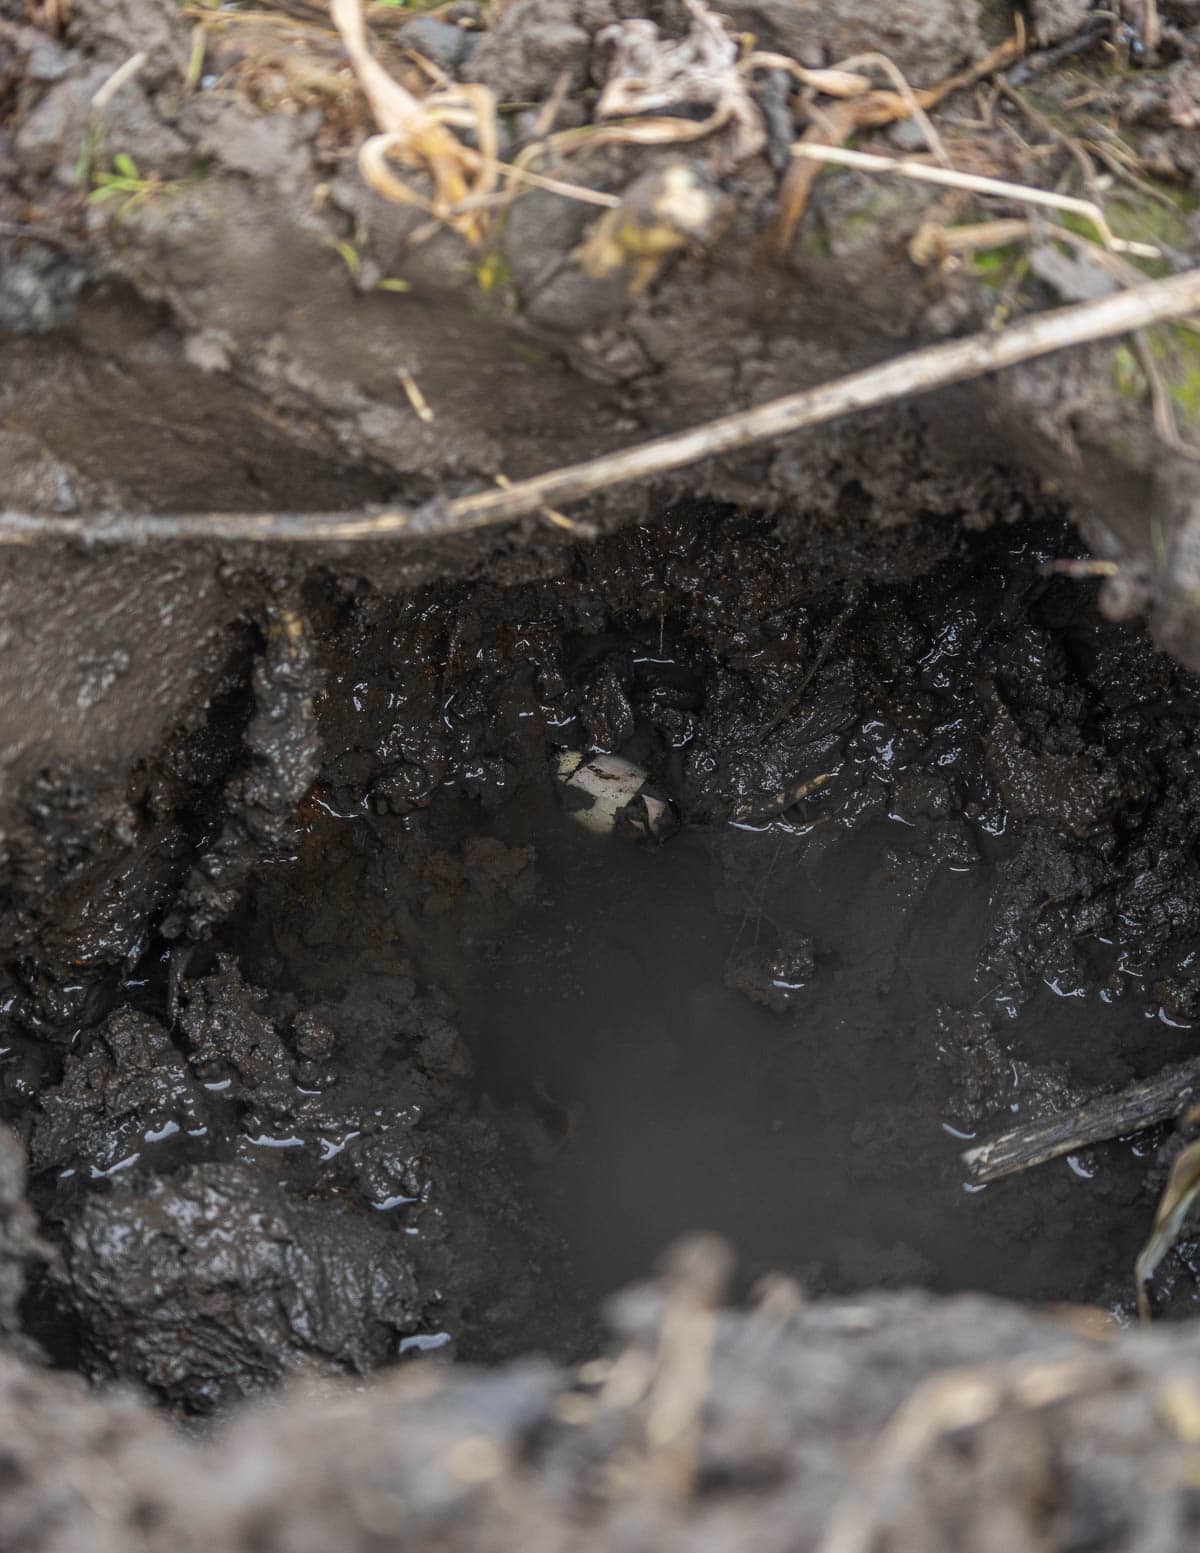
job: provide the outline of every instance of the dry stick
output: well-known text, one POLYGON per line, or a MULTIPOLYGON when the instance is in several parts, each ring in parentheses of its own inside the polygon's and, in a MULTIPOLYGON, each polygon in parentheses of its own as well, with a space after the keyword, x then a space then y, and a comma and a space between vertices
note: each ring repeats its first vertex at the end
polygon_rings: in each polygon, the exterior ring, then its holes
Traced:
POLYGON ((984 332, 903 355, 891 361, 648 442, 513 483, 510 488, 469 495, 412 512, 391 509, 353 514, 273 513, 154 514, 131 517, 89 519, 0 512, 0 543, 22 543, 53 536, 78 537, 92 542, 179 540, 323 542, 382 539, 400 535, 413 540, 437 539, 509 521, 542 508, 578 500, 632 481, 658 477, 708 458, 730 453, 856 412, 973 379, 1067 348, 1108 338, 1200 311, 1200 269, 1086 303, 1049 311, 996 333, 984 332))
POLYGON ((925 222, 917 230, 908 246, 909 257, 916 266, 925 267, 961 255, 1010 246, 1033 236, 1032 223, 1022 219, 1005 218, 963 226, 945 226, 937 222, 925 222))
POLYGON ((125 60, 101 85, 92 97, 89 107, 89 117, 93 122, 103 115, 117 93, 140 73, 149 60, 149 54, 143 51, 139 51, 125 60))
POLYGON ((840 68, 851 72, 861 66, 874 65, 886 74, 907 107, 909 115, 919 126, 928 148, 940 165, 947 167, 953 165, 939 133, 907 79, 891 59, 883 53, 870 51, 841 62, 840 68))
POLYGON ((1005 1132, 964 1152, 962 1157, 975 1181, 982 1183, 994 1181, 1083 1148, 1140 1131, 1175 1116, 1200 1090, 1200 1063, 1193 1062, 1172 1067, 1113 1094, 1095 1097, 1073 1110, 1045 1117, 1005 1132))

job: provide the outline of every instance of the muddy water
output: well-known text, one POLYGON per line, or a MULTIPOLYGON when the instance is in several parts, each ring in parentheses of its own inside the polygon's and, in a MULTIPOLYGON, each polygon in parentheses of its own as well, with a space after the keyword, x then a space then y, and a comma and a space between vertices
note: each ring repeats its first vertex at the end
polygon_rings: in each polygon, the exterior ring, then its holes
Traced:
POLYGON ((959 1159, 969 1137, 1015 1120, 1055 1089, 1061 1102, 1077 1083, 1127 1082, 1132 1069, 1151 1068, 1187 1049, 1188 1032, 1166 1024, 1149 1002, 1103 1002, 1100 989, 1047 987, 1018 1013, 1003 990, 975 985, 992 872, 988 861, 928 867, 920 830, 894 818, 849 835, 796 821, 684 833, 661 847, 591 837, 545 802, 504 815, 505 840, 536 846, 543 891, 507 936, 503 958, 457 992, 490 1095, 537 1118, 544 1135, 528 1189, 571 1239, 584 1279, 598 1292, 642 1274, 672 1235, 695 1227, 719 1230, 737 1246, 745 1276, 786 1267, 816 1290, 912 1283, 1040 1299, 1101 1298, 1123 1307, 1143 1216, 1136 1209, 1148 1137, 1052 1163, 1018 1181, 973 1189, 959 1159), (988 1060, 1011 1074, 1001 1109, 985 1126, 967 1113, 960 1059, 942 1064, 966 1031, 987 1044, 988 1060), (787 1007, 763 1007, 735 985, 761 972, 755 992, 787 1007))
POLYGON ((1011 842, 986 816, 948 846, 943 824, 893 812, 863 821, 849 818, 835 784, 776 820, 688 827, 662 845, 588 834, 566 811, 548 772, 486 816, 475 803, 445 795, 421 820, 319 810, 298 853, 271 873, 317 930, 298 949, 281 929, 289 914, 268 891, 244 942, 252 974, 316 994, 335 983, 379 988, 402 967, 453 998, 452 1017, 474 1055, 477 1102, 505 1133, 532 1224, 545 1221, 569 1245, 573 1274, 544 1288, 546 1309, 594 1310, 596 1298, 642 1275, 678 1233, 716 1229, 736 1246, 744 1286, 772 1268, 795 1273, 814 1294, 911 1285, 1131 1308, 1131 1268, 1154 1207, 1145 1167, 1162 1138, 1154 1132, 1085 1152, 980 1190, 969 1183, 960 1155, 971 1139, 1178 1061, 1193 1050, 1194 1031, 1158 1007, 1140 970, 1098 939, 1088 946, 1091 977, 1048 978, 1030 997, 981 976, 992 901, 1011 842), (521 886, 497 890, 487 874, 515 877, 521 886), (271 954, 252 948, 266 932, 271 954))

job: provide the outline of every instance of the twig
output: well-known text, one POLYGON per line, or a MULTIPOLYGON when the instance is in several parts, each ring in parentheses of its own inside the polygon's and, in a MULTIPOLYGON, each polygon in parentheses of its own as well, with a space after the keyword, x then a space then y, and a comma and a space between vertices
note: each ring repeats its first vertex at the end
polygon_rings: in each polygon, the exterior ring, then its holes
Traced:
MULTIPOLYGON (((579 202, 609 209, 619 208, 621 201, 619 196, 578 184, 540 174, 518 163, 498 162, 495 167, 495 174, 515 185, 523 184, 579 202)), ((473 164, 480 160, 478 153, 468 147, 463 149, 466 159, 473 164)), ((454 214, 471 207, 471 200, 467 198, 451 209, 454 214)), ((507 192, 497 200, 501 207, 509 201, 507 192)), ((522 192, 515 188, 514 193, 522 192)))
POLYGON ((1139 157, 1133 154, 1104 126, 1096 124, 1096 134, 1082 142, 1086 148, 1096 155, 1115 176, 1133 188, 1144 197, 1151 200, 1172 213, 1177 213, 1177 207, 1174 201, 1148 181, 1137 174, 1133 169, 1144 165, 1139 157))
POLYGON ((1025 22, 1019 10, 1013 15, 1014 33, 970 65, 920 94, 922 105, 926 108, 937 106, 948 97, 967 87, 973 86, 990 77, 998 70, 1025 56, 1028 40, 1025 22))
MULTIPOLYGON (((1200 1141, 1191 1141, 1175 1158, 1157 1208, 1151 1232, 1135 1263, 1135 1287, 1139 1319, 1145 1323, 1152 1317, 1148 1285, 1159 1265, 1177 1241, 1200 1195, 1200 1141)), ((1200 1106, 1192 1106, 1179 1118, 1179 1130, 1185 1134, 1195 1128, 1200 1119, 1200 1106)))
POLYGON ((527 144, 532 145, 548 137, 552 131, 569 93, 572 82, 572 73, 569 68, 560 72, 548 98, 540 106, 529 132, 527 144))
POLYGON ((731 818, 738 822, 770 820, 784 813, 827 785, 834 773, 826 772, 789 785, 763 798, 744 800, 734 805, 731 811, 731 818))
POLYGON ((106 79, 92 96, 89 107, 89 117, 93 121, 103 116, 112 100, 122 88, 137 76, 148 62, 149 54, 143 51, 139 51, 127 59, 106 79))
POLYGON ((1124 241, 1114 236, 1100 207, 1092 201, 1036 188, 903 159, 899 159, 832 146, 823 146, 801 141, 792 146, 792 155, 802 159, 847 167, 862 171, 890 174, 915 181, 942 185, 1002 198, 1014 202, 1060 210, 1082 215, 1094 224, 1106 246, 1112 250, 1146 258, 1160 258, 1160 251, 1151 245, 1124 241))
POLYGON ((659 477, 683 467, 903 398, 962 383, 1061 350, 1109 338, 1200 311, 1200 268, 1083 304, 1045 312, 999 332, 985 332, 908 353, 883 364, 646 442, 514 483, 508 490, 485 491, 410 512, 392 509, 354 513, 162 514, 96 519, 0 512, 0 543, 26 543, 54 536, 75 537, 99 543, 147 540, 330 542, 394 538, 426 541, 502 523, 544 507, 573 501, 634 481, 659 477))
MULTIPOLYGON (((574 520, 562 513, 548 507, 544 507, 538 510, 543 519, 553 527, 572 532, 582 538, 595 538, 597 532, 592 525, 574 520)), ((504 473, 497 472, 493 477, 497 486, 506 490, 511 490, 513 483, 504 473)))
POLYGON ((997 1180, 1091 1145, 1140 1131, 1175 1116, 1188 1099, 1200 1092, 1200 1065, 1195 1062, 1172 1067, 1115 1093, 1094 1098, 1073 1110, 1046 1117, 1007 1131, 962 1153, 974 1180, 981 1183, 997 1180))
POLYGON ((944 226, 936 222, 923 223, 910 241, 908 248, 909 257, 918 267, 924 267, 966 254, 1010 246, 1032 236, 1031 222, 1020 219, 1007 218, 963 226, 944 226))
POLYGON ((435 414, 412 373, 406 370, 398 370, 398 376, 405 393, 414 412, 424 424, 432 424, 435 420, 435 414))
POLYGON ((1007 74, 1007 80, 1014 85, 1021 85, 1035 75, 1054 68, 1064 60, 1085 51, 1108 38, 1112 28, 1111 19, 1107 16, 1090 22, 1076 34, 1053 47, 1041 50, 1018 62, 1007 74))

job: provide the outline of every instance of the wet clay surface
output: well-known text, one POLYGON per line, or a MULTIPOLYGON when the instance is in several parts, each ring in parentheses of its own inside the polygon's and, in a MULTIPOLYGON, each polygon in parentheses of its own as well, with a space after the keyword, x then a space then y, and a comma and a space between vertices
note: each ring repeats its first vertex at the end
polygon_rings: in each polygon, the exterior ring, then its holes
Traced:
MULTIPOLYGON (((179 1408, 202 1412, 278 1382, 289 1371, 356 1373, 457 1340, 460 1351, 494 1358, 523 1346, 524 1322, 542 1308, 559 1251, 555 1239, 518 1208, 497 1133, 466 1103, 462 1083, 471 1063, 437 996, 421 998, 401 962, 386 976, 356 987, 352 1005, 297 1005, 248 988, 229 959, 210 974, 184 983, 176 1030, 145 1014, 120 1010, 87 1039, 83 1056, 66 1058, 61 1082, 44 1089, 33 1112, 29 1146, 35 1188, 58 1253, 25 1313, 31 1328, 55 1356, 92 1374, 136 1379, 179 1408)), ((582 1312, 548 1312, 537 1327, 543 1342, 562 1351, 580 1347, 582 1312)))

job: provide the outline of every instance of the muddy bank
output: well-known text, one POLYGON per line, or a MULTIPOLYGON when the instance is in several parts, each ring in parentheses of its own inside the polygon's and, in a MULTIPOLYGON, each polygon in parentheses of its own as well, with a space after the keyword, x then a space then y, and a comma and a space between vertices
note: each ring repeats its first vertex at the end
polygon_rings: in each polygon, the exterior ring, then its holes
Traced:
MULTIPOLYGON (((1090 254, 987 252, 971 262, 919 268, 906 251, 921 224, 986 218, 957 196, 841 170, 820 176, 787 257, 770 254, 788 133, 804 132, 814 106, 765 71, 746 100, 746 144, 721 133, 680 147, 567 147, 547 164, 557 176, 616 197, 681 159, 718 198, 721 216, 710 242, 669 255, 645 285, 624 261, 597 276, 578 257, 599 221, 593 207, 540 190, 523 193, 477 249, 365 187, 352 155, 370 120, 324 13, 307 6, 259 23, 252 9, 208 21, 199 40, 167 0, 117 11, 80 0, 59 39, 13 22, 4 30, 5 252, 9 328, 61 330, 55 345, 5 340, 5 423, 21 475, 5 502, 33 510, 125 510, 352 508, 367 500, 419 501, 504 474, 513 479, 885 358, 906 341, 960 332, 1113 284, 1090 254), (95 114, 93 95, 139 49, 150 57, 95 114), (114 187, 114 156, 133 159, 132 187, 114 187), (404 382, 417 384, 434 420, 417 414, 404 382), (44 351, 59 351, 64 370, 45 374, 44 351), (96 367, 107 373, 97 409, 96 367)), ((1123 565, 1111 606, 1151 612, 1159 637, 1192 663, 1191 465, 1154 436, 1137 353, 1100 347, 1018 372, 939 404, 808 435, 576 515, 605 523, 637 519, 686 492, 785 515, 799 536, 865 498, 887 526, 978 515, 979 444, 1008 479, 1066 494, 1094 551, 1123 565)), ((950 155, 997 176, 1035 183, 1075 164, 1054 135, 1076 130, 1121 235, 1158 244, 1167 270, 1194 255, 1195 154, 1186 109, 1195 48, 1189 10, 1166 7, 1153 67, 1130 30, 1069 55, 1054 68, 1011 67, 1028 108, 1000 98, 985 130, 970 90, 949 97, 936 116, 950 155), (1062 103, 1087 98, 1078 124, 1062 103)), ((504 123, 515 153, 557 81, 568 90, 556 123, 566 132, 588 120, 628 6, 509 6, 495 21, 374 16, 380 59, 403 76, 410 47, 520 107, 504 123)), ((758 44, 815 67, 870 47, 884 50, 922 87, 979 62, 1007 31, 1006 9, 947 2, 934 8, 746 6, 732 17, 758 44)), ((127 682, 163 721, 183 717, 202 691, 191 679, 159 681, 131 645, 127 682)), ((1163 385, 1185 440, 1194 418, 1187 337, 1158 339, 1163 385)), ((437 553, 435 568, 505 565, 503 541, 437 553)), ((193 653, 237 615, 176 616, 193 653)), ((1044 6, 1032 16, 1040 35, 1056 44, 1079 17, 1044 6)), ((430 566, 392 553, 342 559, 353 571, 430 566)), ((214 561, 190 557, 174 596, 196 594, 214 561)), ((654 10, 663 45, 691 25, 681 8, 654 10)), ((914 149, 911 123, 878 133, 882 150, 914 149)), ((74 749, 78 730, 42 719, 53 751, 74 749)), ((70 679, 82 653, 66 643, 46 674, 70 679)), ((521 535, 552 562, 556 546, 527 525, 521 535)), ((11 556, 18 588, 39 586, 11 556)), ((132 586, 118 571, 105 585, 115 596, 132 586)))

